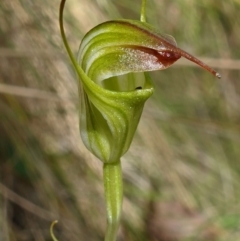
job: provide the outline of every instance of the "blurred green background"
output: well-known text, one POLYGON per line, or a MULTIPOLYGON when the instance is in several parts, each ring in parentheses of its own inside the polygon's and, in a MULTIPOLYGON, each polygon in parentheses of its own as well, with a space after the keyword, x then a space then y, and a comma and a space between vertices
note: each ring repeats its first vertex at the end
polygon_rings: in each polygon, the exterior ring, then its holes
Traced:
MULTIPOLYGON (((154 95, 146 104, 141 122, 130 150, 123 158, 124 198, 122 224, 119 234, 119 241, 160 241, 199 240, 234 241, 240 240, 240 62, 240 0, 198 0, 148 0, 147 7, 147 20, 163 32, 174 36, 180 47, 204 60, 221 73, 223 79, 219 80, 210 74, 186 61, 182 60, 169 69, 151 73, 155 89, 154 95)), ((106 221, 102 181, 102 164, 86 150, 79 136, 78 121, 79 108, 76 76, 61 41, 58 24, 58 15, 59 1, 53 0, 0 0, 0 7, 0 208, 0 241, 50 241, 49 228, 52 221, 58 219, 59 223, 54 229, 59 240, 83 241, 104 240, 106 221)), ((139 19, 140 1, 114 0, 67 0, 65 12, 65 26, 70 45, 76 54, 83 35, 94 26, 104 21, 119 18, 139 19)))

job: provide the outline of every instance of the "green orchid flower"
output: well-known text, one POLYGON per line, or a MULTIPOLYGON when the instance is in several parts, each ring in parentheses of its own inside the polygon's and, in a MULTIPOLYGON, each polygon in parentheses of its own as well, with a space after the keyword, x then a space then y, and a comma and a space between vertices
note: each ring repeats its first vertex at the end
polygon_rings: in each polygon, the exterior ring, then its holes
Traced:
POLYGON ((161 34, 157 29, 146 23, 145 10, 146 1, 142 0, 141 21, 133 20, 114 20, 103 23, 90 30, 84 37, 80 45, 77 58, 76 60, 68 44, 63 27, 63 11, 66 0, 61 0, 59 20, 62 38, 67 51, 79 78, 79 93, 81 105, 80 120, 80 131, 83 142, 90 152, 91 152, 103 162, 103 174, 105 193, 108 226, 105 241, 112 241, 116 239, 121 211, 122 201, 122 175, 120 158, 126 153, 130 146, 141 116, 145 102, 152 94, 154 90, 149 75, 145 72, 165 69, 170 66, 182 56, 198 64, 218 77, 221 77, 218 73, 191 55, 178 48, 176 42, 173 37, 161 34))

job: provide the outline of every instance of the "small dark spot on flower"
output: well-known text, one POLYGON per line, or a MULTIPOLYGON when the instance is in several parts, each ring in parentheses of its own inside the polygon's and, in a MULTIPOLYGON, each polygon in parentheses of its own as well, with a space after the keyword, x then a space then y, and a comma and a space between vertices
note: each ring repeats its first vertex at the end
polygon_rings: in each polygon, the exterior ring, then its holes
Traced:
POLYGON ((139 90, 143 88, 140 86, 139 86, 135 88, 135 90, 139 90))

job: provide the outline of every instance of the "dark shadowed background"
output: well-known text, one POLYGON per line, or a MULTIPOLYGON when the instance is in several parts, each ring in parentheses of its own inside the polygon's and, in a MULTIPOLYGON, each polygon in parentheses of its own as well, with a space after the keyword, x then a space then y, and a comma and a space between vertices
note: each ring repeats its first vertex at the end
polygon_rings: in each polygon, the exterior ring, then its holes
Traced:
MULTIPOLYGON (((186 61, 181 60, 174 66, 167 70, 151 73, 155 89, 154 95, 146 104, 141 122, 130 150, 122 159, 125 186, 122 224, 119 234, 119 240, 123 241, 204 241, 240 241, 240 42, 240 0, 201 0, 197 1, 181 0, 148 0, 147 9, 148 21, 162 31, 175 37, 179 47, 199 57, 218 70, 222 76, 221 80, 186 61)), ((84 241, 104 240, 106 221, 102 181, 102 163, 90 154, 83 145, 79 135, 78 118, 79 107, 76 76, 61 41, 58 24, 58 16, 59 0, 0 0, 0 241, 50 241, 49 228, 52 221, 59 219, 55 232, 59 240, 84 241)), ((75 54, 83 35, 94 26, 104 21, 119 18, 139 19, 140 1, 116 0, 68 0, 66 4, 65 19, 65 27, 70 44, 75 54)))

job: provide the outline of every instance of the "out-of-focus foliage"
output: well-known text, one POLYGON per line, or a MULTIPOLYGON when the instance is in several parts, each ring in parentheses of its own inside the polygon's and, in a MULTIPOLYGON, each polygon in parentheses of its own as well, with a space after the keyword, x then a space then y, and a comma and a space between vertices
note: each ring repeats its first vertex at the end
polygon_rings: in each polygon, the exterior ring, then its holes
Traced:
MULTIPOLYGON (((154 240, 153 235, 160 240, 202 240, 235 241, 240 237, 240 106, 240 65, 238 60, 240 56, 239 41, 240 4, 238 0, 226 1, 148 0, 148 21, 165 33, 173 35, 181 48, 199 56, 218 59, 213 64, 219 63, 219 71, 222 76, 222 80, 217 80, 207 72, 195 67, 178 65, 167 70, 151 73, 156 89, 154 96, 147 104, 132 146, 123 159, 123 168, 125 187, 125 195, 120 240, 154 240)), ((56 219, 61 220, 56 227, 56 234, 60 240, 103 240, 105 225, 105 219, 101 167, 101 163, 92 156, 84 147, 80 138, 78 128, 78 98, 76 77, 63 47, 60 37, 58 23, 58 1, 0 0, 0 202, 0 240, 9 241, 50 240, 49 233, 50 223, 56 219)), ((66 7, 65 18, 67 34, 73 49, 77 52, 80 41, 85 33, 100 22, 115 18, 139 19, 140 1, 98 1, 69 0, 66 7)))

